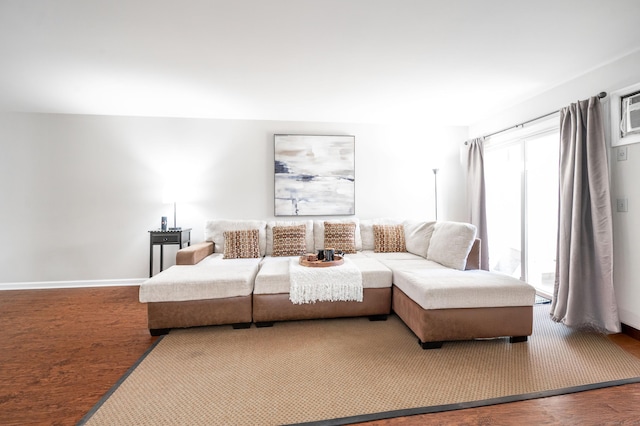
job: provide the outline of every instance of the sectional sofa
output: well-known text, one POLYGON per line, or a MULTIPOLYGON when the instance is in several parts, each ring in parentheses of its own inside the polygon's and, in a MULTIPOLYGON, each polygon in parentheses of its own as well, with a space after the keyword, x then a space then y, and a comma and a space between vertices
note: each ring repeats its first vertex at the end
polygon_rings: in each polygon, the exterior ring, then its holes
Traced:
POLYGON ((363 316, 382 321, 393 310, 414 333, 423 348, 438 348, 446 341, 499 337, 509 337, 512 342, 525 341, 532 331, 535 291, 533 287, 515 278, 480 270, 480 247, 474 225, 455 222, 429 222, 391 219, 361 220, 350 218, 345 220, 241 221, 215 220, 206 222, 204 241, 178 251, 175 265, 144 282, 140 288, 140 301, 147 304, 149 329, 152 335, 162 334, 173 328, 228 324, 236 328, 249 327, 253 322, 259 327, 270 326, 278 321, 363 316), (299 256, 330 247, 344 252, 345 265, 329 268, 305 268, 299 266, 299 256), (322 295, 316 300, 299 301, 300 292, 306 295, 322 295))

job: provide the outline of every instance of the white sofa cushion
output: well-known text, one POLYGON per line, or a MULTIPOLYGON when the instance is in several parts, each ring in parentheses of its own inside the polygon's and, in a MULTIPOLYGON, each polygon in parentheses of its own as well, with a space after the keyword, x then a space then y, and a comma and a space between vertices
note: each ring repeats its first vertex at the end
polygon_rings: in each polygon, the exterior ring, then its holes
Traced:
POLYGON ((466 266, 466 262, 476 236, 476 227, 472 224, 457 222, 437 222, 434 226, 433 234, 430 240, 427 255, 427 260, 431 260, 453 269, 464 270, 466 266))
POLYGON ((532 306, 535 301, 535 290, 531 285, 507 275, 480 270, 460 271, 447 268, 399 268, 394 270, 394 285, 424 309, 477 308, 515 306, 532 306))
POLYGON ((361 255, 375 259, 384 263, 385 261, 390 260, 421 260, 426 262, 426 259, 420 256, 407 252, 382 252, 378 253, 371 250, 365 250, 359 253, 361 255))
POLYGON ((451 270, 436 262, 430 261, 420 256, 409 253, 385 253, 363 252, 366 256, 371 257, 383 264, 391 270, 393 274, 393 280, 394 284, 396 280, 395 277, 396 271, 410 270, 417 269, 421 270, 436 269, 440 269, 451 270), (387 255, 383 257, 380 255, 387 255))
POLYGON ((140 285, 139 298, 141 303, 154 302, 173 302, 182 301, 216 299, 252 295, 254 283, 262 258, 234 259, 223 259, 222 254, 212 254, 195 265, 174 265, 150 278, 140 285))
MULTIPOLYGON (((290 290, 289 261, 294 257, 265 257, 259 271, 255 279, 254 294, 288 294, 290 290)), ((389 288, 392 284, 392 272, 382 264, 374 259, 358 254, 351 254, 347 257, 361 270, 363 288, 389 288)))
POLYGON ((434 228, 435 222, 428 222, 411 220, 407 220, 402 222, 405 232, 405 238, 407 251, 427 259, 427 255, 434 228))
POLYGON ((260 256, 264 256, 266 253, 266 221, 250 220, 210 220, 205 223, 204 237, 205 241, 210 241, 214 242, 214 253, 224 253, 224 231, 232 231, 258 229, 259 231, 259 240, 260 256))
POLYGON ((273 227, 278 226, 295 226, 304 224, 306 227, 305 241, 306 239, 306 252, 313 253, 315 249, 314 244, 314 225, 313 220, 293 220, 289 221, 268 221, 266 229, 266 255, 273 255, 273 227))

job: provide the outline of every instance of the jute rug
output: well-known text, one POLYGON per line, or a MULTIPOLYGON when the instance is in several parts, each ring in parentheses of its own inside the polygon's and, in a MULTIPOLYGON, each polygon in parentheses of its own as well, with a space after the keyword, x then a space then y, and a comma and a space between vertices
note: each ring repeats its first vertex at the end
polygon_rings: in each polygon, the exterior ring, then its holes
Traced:
POLYGON ((602 335, 576 332, 549 320, 549 305, 535 306, 534 333, 527 343, 510 344, 504 339, 445 343, 440 350, 421 350, 413 333, 393 314, 386 322, 372 322, 363 318, 276 323, 272 328, 234 330, 229 326, 174 330, 158 342, 143 358, 80 423, 90 425, 134 424, 139 425, 178 424, 262 425, 320 421, 324 424, 337 424, 514 401, 640 381, 640 360, 625 352, 602 335))

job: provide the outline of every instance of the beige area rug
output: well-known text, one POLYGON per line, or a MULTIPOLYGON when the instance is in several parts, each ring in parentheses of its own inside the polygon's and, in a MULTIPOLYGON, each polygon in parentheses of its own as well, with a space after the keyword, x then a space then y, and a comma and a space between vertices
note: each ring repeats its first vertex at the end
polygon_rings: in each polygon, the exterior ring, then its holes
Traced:
POLYGON ((441 349, 422 350, 412 332, 394 314, 385 322, 372 322, 363 318, 275 323, 273 328, 235 330, 228 326, 174 330, 162 339, 80 423, 90 425, 134 424, 139 425, 177 424, 202 425, 262 425, 320 421, 324 424, 338 424, 514 401, 640 381, 640 360, 625 352, 602 335, 575 332, 549 320, 549 305, 535 306, 534 333, 527 343, 509 344, 507 339, 484 340, 445 343, 441 349))

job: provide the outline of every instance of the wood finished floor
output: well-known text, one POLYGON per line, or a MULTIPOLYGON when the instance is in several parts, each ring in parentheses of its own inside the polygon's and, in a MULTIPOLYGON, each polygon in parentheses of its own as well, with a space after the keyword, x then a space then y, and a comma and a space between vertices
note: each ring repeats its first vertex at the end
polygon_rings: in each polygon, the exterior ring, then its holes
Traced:
MULTIPOLYGON (((155 339, 149 336, 146 326, 146 308, 137 301, 138 286, 123 287, 18 291, 0 291, 0 315, 3 330, 0 334, 0 425, 72 425, 82 418, 152 344, 155 339)), ((640 383, 580 393, 486 407, 365 423, 370 426, 407 425, 598 425, 640 425, 640 383)), ((615 335, 610 338, 626 350, 640 357, 640 342, 624 335, 615 335)))

